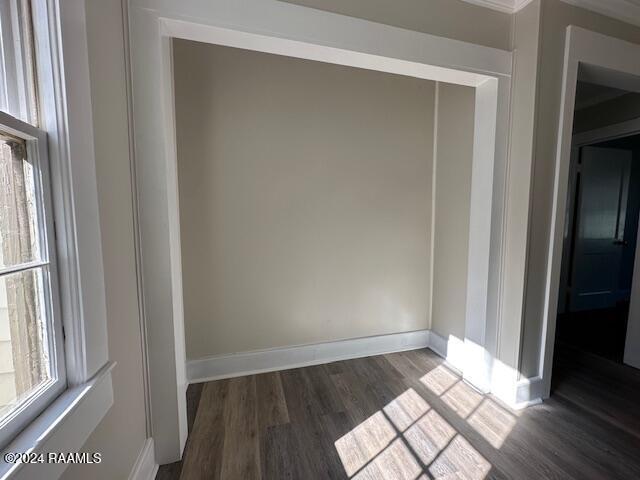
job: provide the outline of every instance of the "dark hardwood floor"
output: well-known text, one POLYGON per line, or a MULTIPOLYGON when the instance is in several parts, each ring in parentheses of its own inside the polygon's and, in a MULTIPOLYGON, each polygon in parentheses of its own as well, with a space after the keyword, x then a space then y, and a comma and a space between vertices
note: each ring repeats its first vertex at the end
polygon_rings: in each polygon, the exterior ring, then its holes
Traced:
POLYGON ((422 479, 640 479, 640 376, 637 371, 592 358, 560 351, 554 373, 554 393, 548 401, 520 412, 510 411, 490 396, 478 394, 443 364, 441 359, 426 349, 212 382, 190 387, 188 394, 192 426, 182 462, 161 467, 157 480, 240 479, 320 479, 422 479))
POLYGON ((622 363, 625 348, 629 302, 620 302, 613 308, 575 312, 568 312, 557 316, 557 339, 564 344, 586 352, 589 352, 616 362, 622 363))

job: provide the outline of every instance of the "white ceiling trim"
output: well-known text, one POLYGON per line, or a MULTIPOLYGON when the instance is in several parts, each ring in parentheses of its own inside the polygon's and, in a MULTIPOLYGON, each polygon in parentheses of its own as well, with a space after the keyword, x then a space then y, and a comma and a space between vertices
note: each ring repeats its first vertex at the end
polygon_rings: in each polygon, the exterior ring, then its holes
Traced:
MULTIPOLYGON (((567 3, 631 24, 640 26, 640 0, 561 0, 567 3)), ((515 13, 529 4, 532 0, 463 0, 463 1, 495 10, 507 13, 515 13)))
POLYGON ((514 3, 518 0, 464 0, 462 1, 480 6, 503 12, 508 13, 514 13, 515 9, 514 3))
POLYGON ((513 4, 513 11, 514 13, 520 10, 533 1, 534 0, 512 0, 513 4))
POLYGON ((562 0, 567 3, 590 10, 627 23, 640 26, 640 0, 562 0))

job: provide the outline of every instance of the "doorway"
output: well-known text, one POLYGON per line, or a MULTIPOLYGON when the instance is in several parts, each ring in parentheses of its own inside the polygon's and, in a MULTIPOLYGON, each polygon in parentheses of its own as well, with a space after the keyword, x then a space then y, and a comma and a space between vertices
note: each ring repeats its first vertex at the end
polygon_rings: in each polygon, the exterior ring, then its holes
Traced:
MULTIPOLYGON (((563 252, 557 323, 557 340, 559 348, 567 346, 623 364, 635 259, 640 205, 640 133, 602 142, 596 134, 587 144, 581 144, 579 140, 573 145, 567 213, 565 225, 565 247, 563 252)), ((590 111, 589 116, 618 102, 610 100, 590 111)), ((636 100, 636 94, 622 92, 620 101, 636 100)), ((589 84, 579 84, 578 88, 594 88, 589 84)), ((576 109, 576 116, 581 115, 581 109, 576 109)))
POLYGON ((579 80, 577 84, 566 202, 557 311, 551 394, 555 397, 579 405, 607 422, 624 420, 619 426, 635 434, 638 430, 638 418, 630 413, 629 405, 640 400, 637 390, 631 386, 640 383, 640 365, 629 359, 628 352, 635 350, 634 335, 629 335, 629 328, 639 320, 633 312, 640 298, 634 290, 640 278, 635 269, 640 209, 640 93, 579 80))

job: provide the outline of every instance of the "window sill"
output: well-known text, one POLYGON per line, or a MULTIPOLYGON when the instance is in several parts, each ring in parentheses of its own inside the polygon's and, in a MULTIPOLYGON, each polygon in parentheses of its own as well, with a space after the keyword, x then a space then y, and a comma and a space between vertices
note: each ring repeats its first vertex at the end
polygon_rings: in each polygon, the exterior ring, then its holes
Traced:
POLYGON ((68 465, 63 463, 21 463, 9 464, 4 461, 4 454, 8 452, 15 453, 41 453, 58 452, 62 453, 75 452, 79 450, 113 404, 113 394, 111 372, 116 363, 109 362, 90 380, 83 384, 66 390, 11 443, 3 452, 0 461, 0 479, 22 480, 39 478, 58 479, 62 474, 68 465))

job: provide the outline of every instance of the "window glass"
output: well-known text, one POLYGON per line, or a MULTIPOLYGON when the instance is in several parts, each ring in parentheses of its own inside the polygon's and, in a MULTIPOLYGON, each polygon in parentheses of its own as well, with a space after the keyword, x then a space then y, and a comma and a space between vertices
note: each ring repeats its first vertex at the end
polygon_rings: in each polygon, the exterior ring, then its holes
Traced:
POLYGON ((43 320, 42 301, 43 287, 42 268, 37 268, 0 277, 0 423, 34 393, 51 379, 51 373, 46 324, 43 320))
POLYGON ((38 122, 37 100, 34 61, 34 51, 30 0, 0 0, 0 109, 18 119, 37 126, 38 122))
POLYGON ((33 165, 27 160, 27 144, 22 140, 0 134, 0 422, 52 378, 49 351, 49 339, 43 306, 47 299, 45 276, 48 266, 41 258, 36 186, 33 165))
POLYGON ((33 165, 26 159, 26 145, 24 141, 0 134, 0 269, 40 260, 40 250, 37 235, 37 223, 35 191, 33 165))

